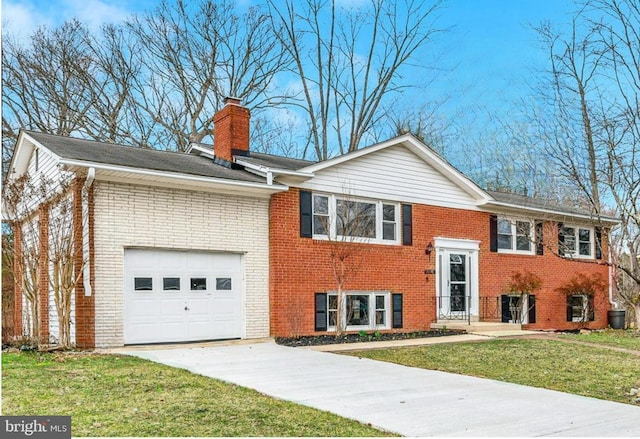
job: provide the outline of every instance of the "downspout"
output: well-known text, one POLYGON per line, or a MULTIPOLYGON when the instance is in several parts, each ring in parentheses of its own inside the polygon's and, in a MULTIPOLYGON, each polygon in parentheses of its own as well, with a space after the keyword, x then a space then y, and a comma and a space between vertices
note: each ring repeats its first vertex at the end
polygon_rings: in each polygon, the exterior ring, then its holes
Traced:
POLYGON ((609 295, 608 300, 609 298, 609 302, 613 307, 614 309, 618 309, 618 303, 614 301, 613 296, 613 284, 614 280, 613 271, 613 267, 611 253, 609 250, 608 259, 609 282, 609 292, 608 290, 609 295))
POLYGON ((92 295, 91 279, 90 274, 91 261, 90 258, 90 244, 89 221, 89 189, 93 184, 95 177, 95 168, 89 167, 86 179, 82 189, 82 235, 83 257, 83 279, 84 293, 87 297, 92 295))

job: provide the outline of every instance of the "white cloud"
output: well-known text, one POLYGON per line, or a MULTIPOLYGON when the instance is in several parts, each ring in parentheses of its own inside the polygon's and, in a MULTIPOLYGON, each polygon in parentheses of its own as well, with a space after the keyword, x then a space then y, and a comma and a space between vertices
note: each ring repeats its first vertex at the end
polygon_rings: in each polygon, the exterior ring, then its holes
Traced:
POLYGON ((125 0, 3 0, 2 5, 2 17, 3 35, 6 31, 20 39, 25 39, 35 31, 39 26, 55 27, 75 17, 85 24, 92 30, 97 30, 102 24, 120 22, 135 12, 138 12, 147 6, 151 6, 155 2, 151 0, 132 2, 125 0))
POLYGON ((51 18, 40 11, 32 2, 26 1, 10 1, 4 0, 2 3, 2 26, 3 34, 7 32, 19 39, 25 39, 35 31, 41 25, 51 26, 53 22, 51 18))

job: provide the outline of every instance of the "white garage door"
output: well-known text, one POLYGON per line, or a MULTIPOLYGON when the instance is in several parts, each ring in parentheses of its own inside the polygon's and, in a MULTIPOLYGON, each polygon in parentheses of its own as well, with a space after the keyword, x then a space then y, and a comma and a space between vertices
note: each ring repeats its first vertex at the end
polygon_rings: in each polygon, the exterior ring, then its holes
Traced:
POLYGON ((124 288, 124 344, 175 342, 238 338, 243 336, 243 280, 241 254, 212 253, 138 249, 126 249, 125 253, 124 288))

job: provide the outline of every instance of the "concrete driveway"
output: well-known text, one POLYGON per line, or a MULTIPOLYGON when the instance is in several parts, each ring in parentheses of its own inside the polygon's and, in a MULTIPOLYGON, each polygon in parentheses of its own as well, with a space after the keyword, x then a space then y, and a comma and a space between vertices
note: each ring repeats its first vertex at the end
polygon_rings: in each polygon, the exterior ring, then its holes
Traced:
POLYGON ((129 350, 125 353, 254 389, 271 396, 327 411, 406 436, 633 436, 640 437, 640 408, 628 405, 513 384, 403 366, 331 353, 280 346, 272 342, 172 349, 129 350))

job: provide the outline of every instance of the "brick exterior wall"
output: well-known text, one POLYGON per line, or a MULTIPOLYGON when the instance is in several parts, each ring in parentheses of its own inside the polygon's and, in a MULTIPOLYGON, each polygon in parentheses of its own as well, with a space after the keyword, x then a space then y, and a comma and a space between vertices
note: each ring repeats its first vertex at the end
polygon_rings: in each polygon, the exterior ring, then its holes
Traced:
MULTIPOLYGON (((427 245, 437 237, 476 240, 480 241, 479 260, 479 296, 493 298, 502 295, 513 273, 527 269, 543 279, 542 289, 536 293, 536 323, 527 326, 532 329, 575 329, 579 324, 566 321, 566 297, 555 290, 578 273, 598 273, 608 280, 608 266, 561 259, 546 248, 543 256, 513 255, 491 252, 489 245, 489 213, 421 205, 413 205, 413 242, 412 246, 360 244, 351 260, 360 267, 345 286, 345 290, 388 291, 403 294, 403 331, 426 330, 436 319, 436 274, 425 274, 425 270, 435 270, 436 256, 434 251, 428 258, 425 252, 427 245)), ((275 336, 314 334, 314 293, 336 290, 330 259, 331 243, 299 236, 299 190, 292 189, 287 192, 273 195, 270 208, 270 284, 271 334, 275 336)), ((595 299, 595 320, 587 325, 592 328, 606 327, 607 321, 608 299, 605 293, 595 299)), ((558 235, 548 232, 545 239, 553 249, 552 240, 558 235)))
POLYGON ((247 338, 267 337, 269 333, 269 314, 268 281, 269 272, 268 211, 269 201, 265 199, 97 181, 94 184, 94 253, 95 281, 94 285, 95 309, 95 334, 97 347, 121 346, 123 342, 123 288, 124 252, 127 247, 139 247, 181 250, 232 252, 244 254, 245 286, 245 333, 247 338))
MULTIPOLYGON (((85 293, 83 267, 85 263, 83 253, 83 236, 82 193, 85 182, 85 178, 76 178, 73 183, 73 224, 74 254, 74 271, 80 274, 78 281, 75 288, 75 309, 76 313, 75 332, 75 343, 78 348, 92 348, 96 346, 95 333, 95 298, 94 294, 86 297, 85 293)), ((93 211, 92 198, 93 186, 89 188, 89 221, 92 222, 93 211)))

